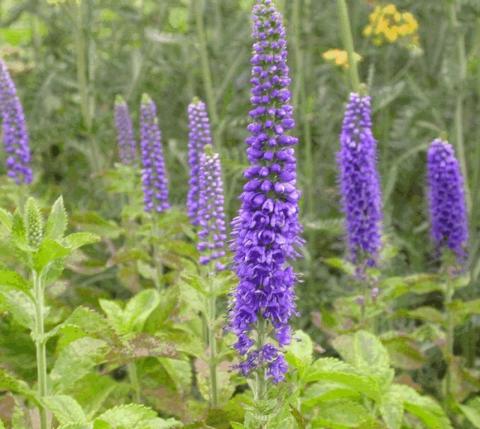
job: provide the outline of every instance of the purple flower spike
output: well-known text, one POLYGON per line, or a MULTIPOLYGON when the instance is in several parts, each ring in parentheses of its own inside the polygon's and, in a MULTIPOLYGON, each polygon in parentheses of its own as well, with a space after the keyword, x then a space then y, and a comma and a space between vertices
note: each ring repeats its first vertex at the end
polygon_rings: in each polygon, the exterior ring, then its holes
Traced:
POLYGON ((136 155, 136 145, 132 123, 127 103, 125 101, 121 96, 117 96, 115 102, 115 121, 120 160, 124 165, 131 165, 135 163, 136 155))
POLYGON ((0 59, 0 109, 3 121, 3 134, 4 146, 6 154, 6 162, 7 174, 11 178, 18 184, 28 184, 32 182, 31 158, 29 143, 29 138, 24 113, 21 103, 17 95, 16 89, 13 81, 4 62, 0 59))
POLYGON ((468 239, 468 223, 464 187, 464 181, 458 161, 455 156, 453 147, 447 142, 437 139, 430 144, 427 156, 427 163, 428 195, 431 224, 431 235, 436 246, 439 251, 443 248, 449 248, 456 256, 458 262, 464 262, 467 255, 466 250, 468 239))
POLYGON ((213 152, 211 146, 207 145, 204 153, 200 153, 199 176, 199 191, 198 210, 199 230, 198 235, 199 239, 198 248, 201 254, 200 261, 201 265, 206 265, 216 260, 215 269, 221 271, 226 267, 219 261, 226 255, 225 246, 227 237, 224 207, 224 195, 220 159, 219 155, 213 152))
POLYGON ((253 47, 251 85, 251 102, 253 107, 250 112, 251 122, 248 128, 250 135, 246 140, 249 165, 243 176, 247 179, 241 198, 241 207, 233 225, 234 242, 232 248, 235 254, 234 263, 239 282, 232 297, 230 313, 230 328, 237 336, 238 340, 235 346, 242 358, 239 368, 245 376, 255 369, 262 371, 275 383, 283 381, 287 368, 281 349, 290 342, 290 318, 296 314, 294 289, 297 277, 289 262, 298 256, 298 249, 302 244, 298 202, 300 197, 296 182, 296 160, 294 148, 299 139, 288 134, 295 124, 290 103, 291 94, 288 88, 290 83, 287 61, 287 46, 282 18, 271 0, 257 0, 253 10, 253 47), (266 337, 256 343, 259 328, 266 337))
POLYGON ((353 262, 360 265, 364 263, 371 266, 376 265, 382 242, 382 222, 383 218, 380 182, 377 167, 377 144, 372 132, 370 97, 351 93, 344 117, 342 131, 340 137, 340 150, 337 155, 337 161, 339 169, 339 180, 350 256, 353 262))
POLYGON ((144 195, 144 204, 146 212, 155 212, 160 213, 170 208, 168 197, 168 178, 167 180, 160 130, 158 124, 156 108, 155 104, 148 95, 144 94, 142 98, 140 117, 140 128, 141 140, 140 140, 142 164, 142 179, 144 195))
POLYGON ((206 145, 212 144, 210 125, 205 104, 198 99, 194 99, 188 108, 189 132, 188 155, 188 161, 190 169, 189 190, 187 200, 187 211, 192 225, 199 226, 199 221, 198 213, 199 207, 199 168, 200 157, 206 145))

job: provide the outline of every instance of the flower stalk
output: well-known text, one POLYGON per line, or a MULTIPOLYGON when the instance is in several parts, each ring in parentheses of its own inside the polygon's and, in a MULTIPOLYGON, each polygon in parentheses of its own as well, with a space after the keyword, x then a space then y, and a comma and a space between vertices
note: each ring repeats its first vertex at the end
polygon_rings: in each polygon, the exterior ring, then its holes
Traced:
POLYGON ((348 69, 352 88, 353 91, 358 93, 361 88, 356 55, 355 55, 353 38, 347 3, 346 0, 337 0, 337 6, 339 18, 341 35, 345 49, 348 54, 348 59, 349 65, 348 69))
MULTIPOLYGON (((48 395, 47 368, 46 349, 46 342, 44 322, 45 307, 44 304, 44 286, 43 277, 34 270, 32 272, 32 277, 34 289, 35 321, 35 329, 34 334, 36 353, 37 374, 38 392, 40 399, 48 395)), ((50 428, 47 411, 42 404, 39 409, 40 417, 40 425, 41 429, 48 429, 50 428)))

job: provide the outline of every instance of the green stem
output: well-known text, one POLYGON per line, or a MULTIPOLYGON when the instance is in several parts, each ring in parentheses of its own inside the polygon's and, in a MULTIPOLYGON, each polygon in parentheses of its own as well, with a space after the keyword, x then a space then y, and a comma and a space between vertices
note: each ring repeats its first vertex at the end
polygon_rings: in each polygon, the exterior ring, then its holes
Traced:
POLYGON ((137 403, 141 403, 141 393, 140 386, 138 378, 137 368, 135 362, 130 362, 127 366, 128 374, 131 385, 134 391, 134 395, 135 400, 137 403))
POLYGON ((196 28, 198 41, 200 48, 200 56, 202 67, 203 82, 208 109, 210 117, 214 129, 216 145, 221 149, 221 145, 218 133, 218 116, 216 108, 215 97, 213 88, 212 77, 208 53, 207 39, 203 19, 204 14, 203 7, 203 0, 192 0, 195 5, 196 28))
POLYGON ((456 145, 465 184, 467 203, 469 211, 471 207, 471 197, 467 172, 467 167, 465 154, 463 122, 464 100, 464 87, 467 74, 467 67, 466 52, 464 36, 462 29, 458 21, 457 14, 457 1, 451 1, 449 5, 449 14, 450 24, 455 35, 456 48, 458 68, 458 87, 456 90, 456 97, 454 123, 455 131, 455 137, 456 145))
MULTIPOLYGON (((265 371, 265 367, 260 367, 256 373, 256 378, 255 401, 261 401, 266 399, 267 388, 265 371)), ((259 350, 260 352, 265 344, 266 334, 266 322, 260 315, 257 325, 257 342, 256 344, 258 352, 259 350)))
POLYGON ((157 216, 154 214, 152 214, 151 222, 152 228, 151 232, 152 236, 151 235, 152 254, 154 269, 154 284, 157 290, 161 292, 162 284, 160 278, 163 274, 163 269, 160 260, 158 252, 158 247, 155 238, 159 236, 159 232, 157 222, 157 216))
POLYGON ((216 298, 213 286, 213 276, 209 275, 208 278, 209 289, 208 306, 208 316, 207 323, 208 335, 209 359, 210 381, 211 386, 210 395, 210 404, 212 408, 218 408, 218 390, 217 367, 217 348, 215 331, 216 317, 216 298))
POLYGON ((447 366, 445 393, 445 399, 449 404, 452 394, 452 368, 454 353, 453 354, 454 340, 454 322, 453 313, 451 309, 451 305, 454 293, 453 283, 450 277, 447 277, 446 289, 444 297, 444 303, 446 315, 446 343, 445 358, 447 366))
POLYGON ((76 2, 76 21, 75 34, 76 56, 77 82, 80 98, 81 111, 84 124, 88 132, 91 128, 92 124, 92 120, 90 112, 90 107, 88 81, 87 55, 86 48, 86 43, 84 29, 84 1, 76 2))
POLYGON ((340 27, 343 43, 348 55, 349 63, 349 74, 353 91, 358 93, 360 90, 360 81, 357 63, 354 53, 354 46, 352 33, 350 20, 346 0, 337 0, 337 5, 340 23, 340 27))
MULTIPOLYGON (((35 338, 36 356, 37 370, 38 392, 40 399, 48 395, 47 372, 46 347, 46 342, 44 326, 44 314, 45 310, 44 305, 44 285, 41 277, 36 271, 32 271, 32 277, 34 286, 35 306, 35 338)), ((49 429, 50 427, 46 409, 41 405, 39 409, 40 417, 40 425, 41 429, 49 429)))

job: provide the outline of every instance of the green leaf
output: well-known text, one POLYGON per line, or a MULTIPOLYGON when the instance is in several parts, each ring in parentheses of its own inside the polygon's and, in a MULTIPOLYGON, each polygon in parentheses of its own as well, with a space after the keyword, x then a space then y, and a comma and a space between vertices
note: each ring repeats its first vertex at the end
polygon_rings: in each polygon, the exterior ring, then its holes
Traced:
POLYGON ((107 399, 118 386, 118 385, 113 378, 107 375, 100 375, 96 373, 90 373, 76 383, 73 389, 72 389, 76 399, 82 407, 87 416, 88 419, 93 418, 96 413, 100 410, 107 399))
POLYGON ((0 208, 0 225, 2 225, 9 232, 12 228, 13 217, 11 213, 2 208, 0 208))
POLYGON ((403 401, 401 395, 397 395, 395 388, 389 390, 386 394, 382 396, 379 408, 382 417, 388 429, 400 429, 402 424, 404 414, 403 401))
POLYGON ((156 418, 157 414, 151 409, 139 404, 130 404, 128 405, 121 405, 106 411, 95 420, 95 429, 101 423, 106 423, 113 429, 134 428, 141 427, 145 423, 156 418))
POLYGON ((33 249, 29 246, 27 238, 27 233, 23 217, 21 215, 17 210, 14 214, 12 220, 12 230, 11 228, 12 239, 14 243, 19 249, 30 253, 33 249))
POLYGON ((25 208, 25 221, 27 236, 27 240, 29 245, 36 249, 40 246, 43 238, 43 218, 35 198, 29 197, 26 203, 25 208))
POLYGON ((67 236, 64 240, 65 246, 71 249, 77 249, 86 245, 92 244, 98 242, 100 238, 98 235, 86 232, 79 232, 77 233, 73 233, 67 236))
POLYGON ((62 350, 51 372, 51 379, 55 392, 62 392, 71 387, 79 380, 89 373, 92 368, 102 362, 106 352, 106 344, 104 341, 88 337, 84 337, 72 342, 62 350))
POLYGON ((372 376, 360 373, 351 365, 334 358, 323 358, 315 361, 309 369, 305 376, 305 381, 308 382, 322 381, 339 383, 364 395, 374 400, 378 400, 381 394, 379 383, 378 379, 372 376))
POLYGON ((338 269, 346 274, 353 276, 355 273, 355 266, 349 262, 345 260, 338 258, 328 258, 323 261, 329 266, 338 269))
POLYGON ((31 286, 30 282, 25 279, 19 274, 14 271, 6 270, 0 270, 0 289, 3 288, 14 289, 30 294, 31 286))
POLYGON ((75 399, 70 396, 64 395, 57 395, 55 396, 47 396, 42 399, 42 401, 49 410, 53 413, 55 417, 61 424, 74 423, 86 423, 87 419, 81 407, 75 399))
POLYGON ((337 400, 323 403, 318 408, 318 413, 320 417, 313 421, 313 427, 321 427, 325 426, 333 429, 336 428, 358 428, 363 423, 369 419, 368 411, 360 404, 356 402, 347 400, 337 400))
POLYGON ((302 398, 302 409, 309 410, 318 406, 322 402, 343 399, 351 399, 356 400, 361 399, 361 394, 356 390, 342 383, 330 382, 320 382, 309 386, 305 391, 302 398))
POLYGON ((33 258, 34 268, 39 273, 49 264, 55 261, 60 260, 71 254, 69 249, 63 246, 56 241, 49 239, 45 239, 42 243, 39 249, 35 254, 33 258))
POLYGON ((459 405, 460 409, 469 421, 475 428, 480 429, 480 397, 477 397, 467 402, 465 405, 459 405))
POLYGON ((0 302, 3 302, 4 307, 10 312, 14 320, 23 327, 33 330, 35 322, 35 309, 34 304, 30 296, 19 290, 0 289, 0 302))
POLYGON ((422 421, 426 428, 431 429, 452 429, 452 426, 447 416, 441 406, 432 399, 426 396, 421 395, 409 386, 396 384, 391 387, 392 393, 403 400, 405 410, 409 413, 415 416, 422 421))
POLYGON ((100 299, 99 302, 100 306, 105 313, 108 320, 113 329, 119 334, 123 333, 124 319, 123 310, 118 303, 110 300, 100 299))
POLYGON ((37 394, 29 387, 27 383, 23 381, 16 378, 10 374, 5 371, 4 369, 0 368, 0 390, 4 390, 20 394, 25 398, 30 400, 36 404, 38 404, 37 394))
POLYGON ((412 310, 402 310, 397 312, 401 316, 433 323, 440 324, 444 323, 444 315, 438 310, 432 307, 427 306, 423 306, 412 310))
POLYGON ((394 372, 390 368, 390 364, 388 352, 377 337, 370 333, 365 331, 359 331, 353 335, 345 335, 337 337, 333 342, 334 347, 342 356, 346 361, 352 365, 362 373, 369 374, 379 378, 383 387, 388 387, 394 377, 394 372))
POLYGON ((311 364, 313 357, 313 344, 311 338, 304 332, 299 330, 294 333, 290 346, 287 349, 286 358, 289 364, 290 364, 296 368, 299 369, 303 368, 311 364))
POLYGON ((62 239, 66 230, 68 222, 68 219, 66 211, 64 207, 63 197, 61 195, 55 202, 52 207, 51 211, 47 220, 45 231, 45 237, 54 240, 58 240, 62 239))
POLYGON ((123 329, 124 333, 141 332, 146 321, 150 315, 158 305, 160 301, 159 293, 154 289, 149 289, 142 291, 132 298, 127 304, 123 312, 123 329))

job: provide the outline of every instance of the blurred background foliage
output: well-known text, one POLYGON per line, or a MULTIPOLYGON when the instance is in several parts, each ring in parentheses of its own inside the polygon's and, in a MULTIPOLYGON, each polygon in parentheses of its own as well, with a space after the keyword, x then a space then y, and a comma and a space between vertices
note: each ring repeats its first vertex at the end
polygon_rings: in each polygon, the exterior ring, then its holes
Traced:
MULTIPOLYGON (((62 193, 69 211, 95 210, 106 216, 119 215, 122 202, 110 195, 102 177, 117 159, 112 107, 116 93, 125 96, 136 122, 141 94, 146 91, 157 101, 174 205, 184 206, 187 187, 187 104, 197 94, 208 102, 217 146, 223 158, 228 216, 235 216, 245 163, 244 144, 249 106, 250 11, 253 0, 4 0, 0 1, 0 51, 11 70, 25 108, 31 135, 37 193, 48 196, 62 193)), ((387 262, 385 272, 393 275, 435 270, 437 266, 429 241, 425 191, 425 152, 427 144, 438 135, 446 135, 459 150, 455 118, 460 93, 463 110, 461 120, 470 195, 471 245, 470 259, 471 283, 462 293, 474 297, 480 271, 479 249, 480 203, 480 124, 478 117, 480 90, 480 4, 479 0, 433 1, 395 0, 393 19, 402 29, 375 30, 380 8, 389 5, 375 0, 350 1, 352 21, 362 80, 368 84, 374 103, 374 133, 379 142, 379 163, 384 194, 387 262), (462 45, 465 49, 465 69, 462 73, 462 45)), ((300 185, 303 191, 302 212, 307 242, 304 259, 298 264, 304 282, 299 286, 300 326, 314 331, 311 315, 354 287, 335 269, 324 263, 324 259, 345 254, 337 188, 335 157, 343 109, 348 93, 347 67, 336 52, 324 55, 329 50, 342 49, 334 2, 313 0, 276 0, 287 22, 293 95, 296 110, 300 185)), ((478 331, 479 320, 474 318, 469 333, 478 331)))

